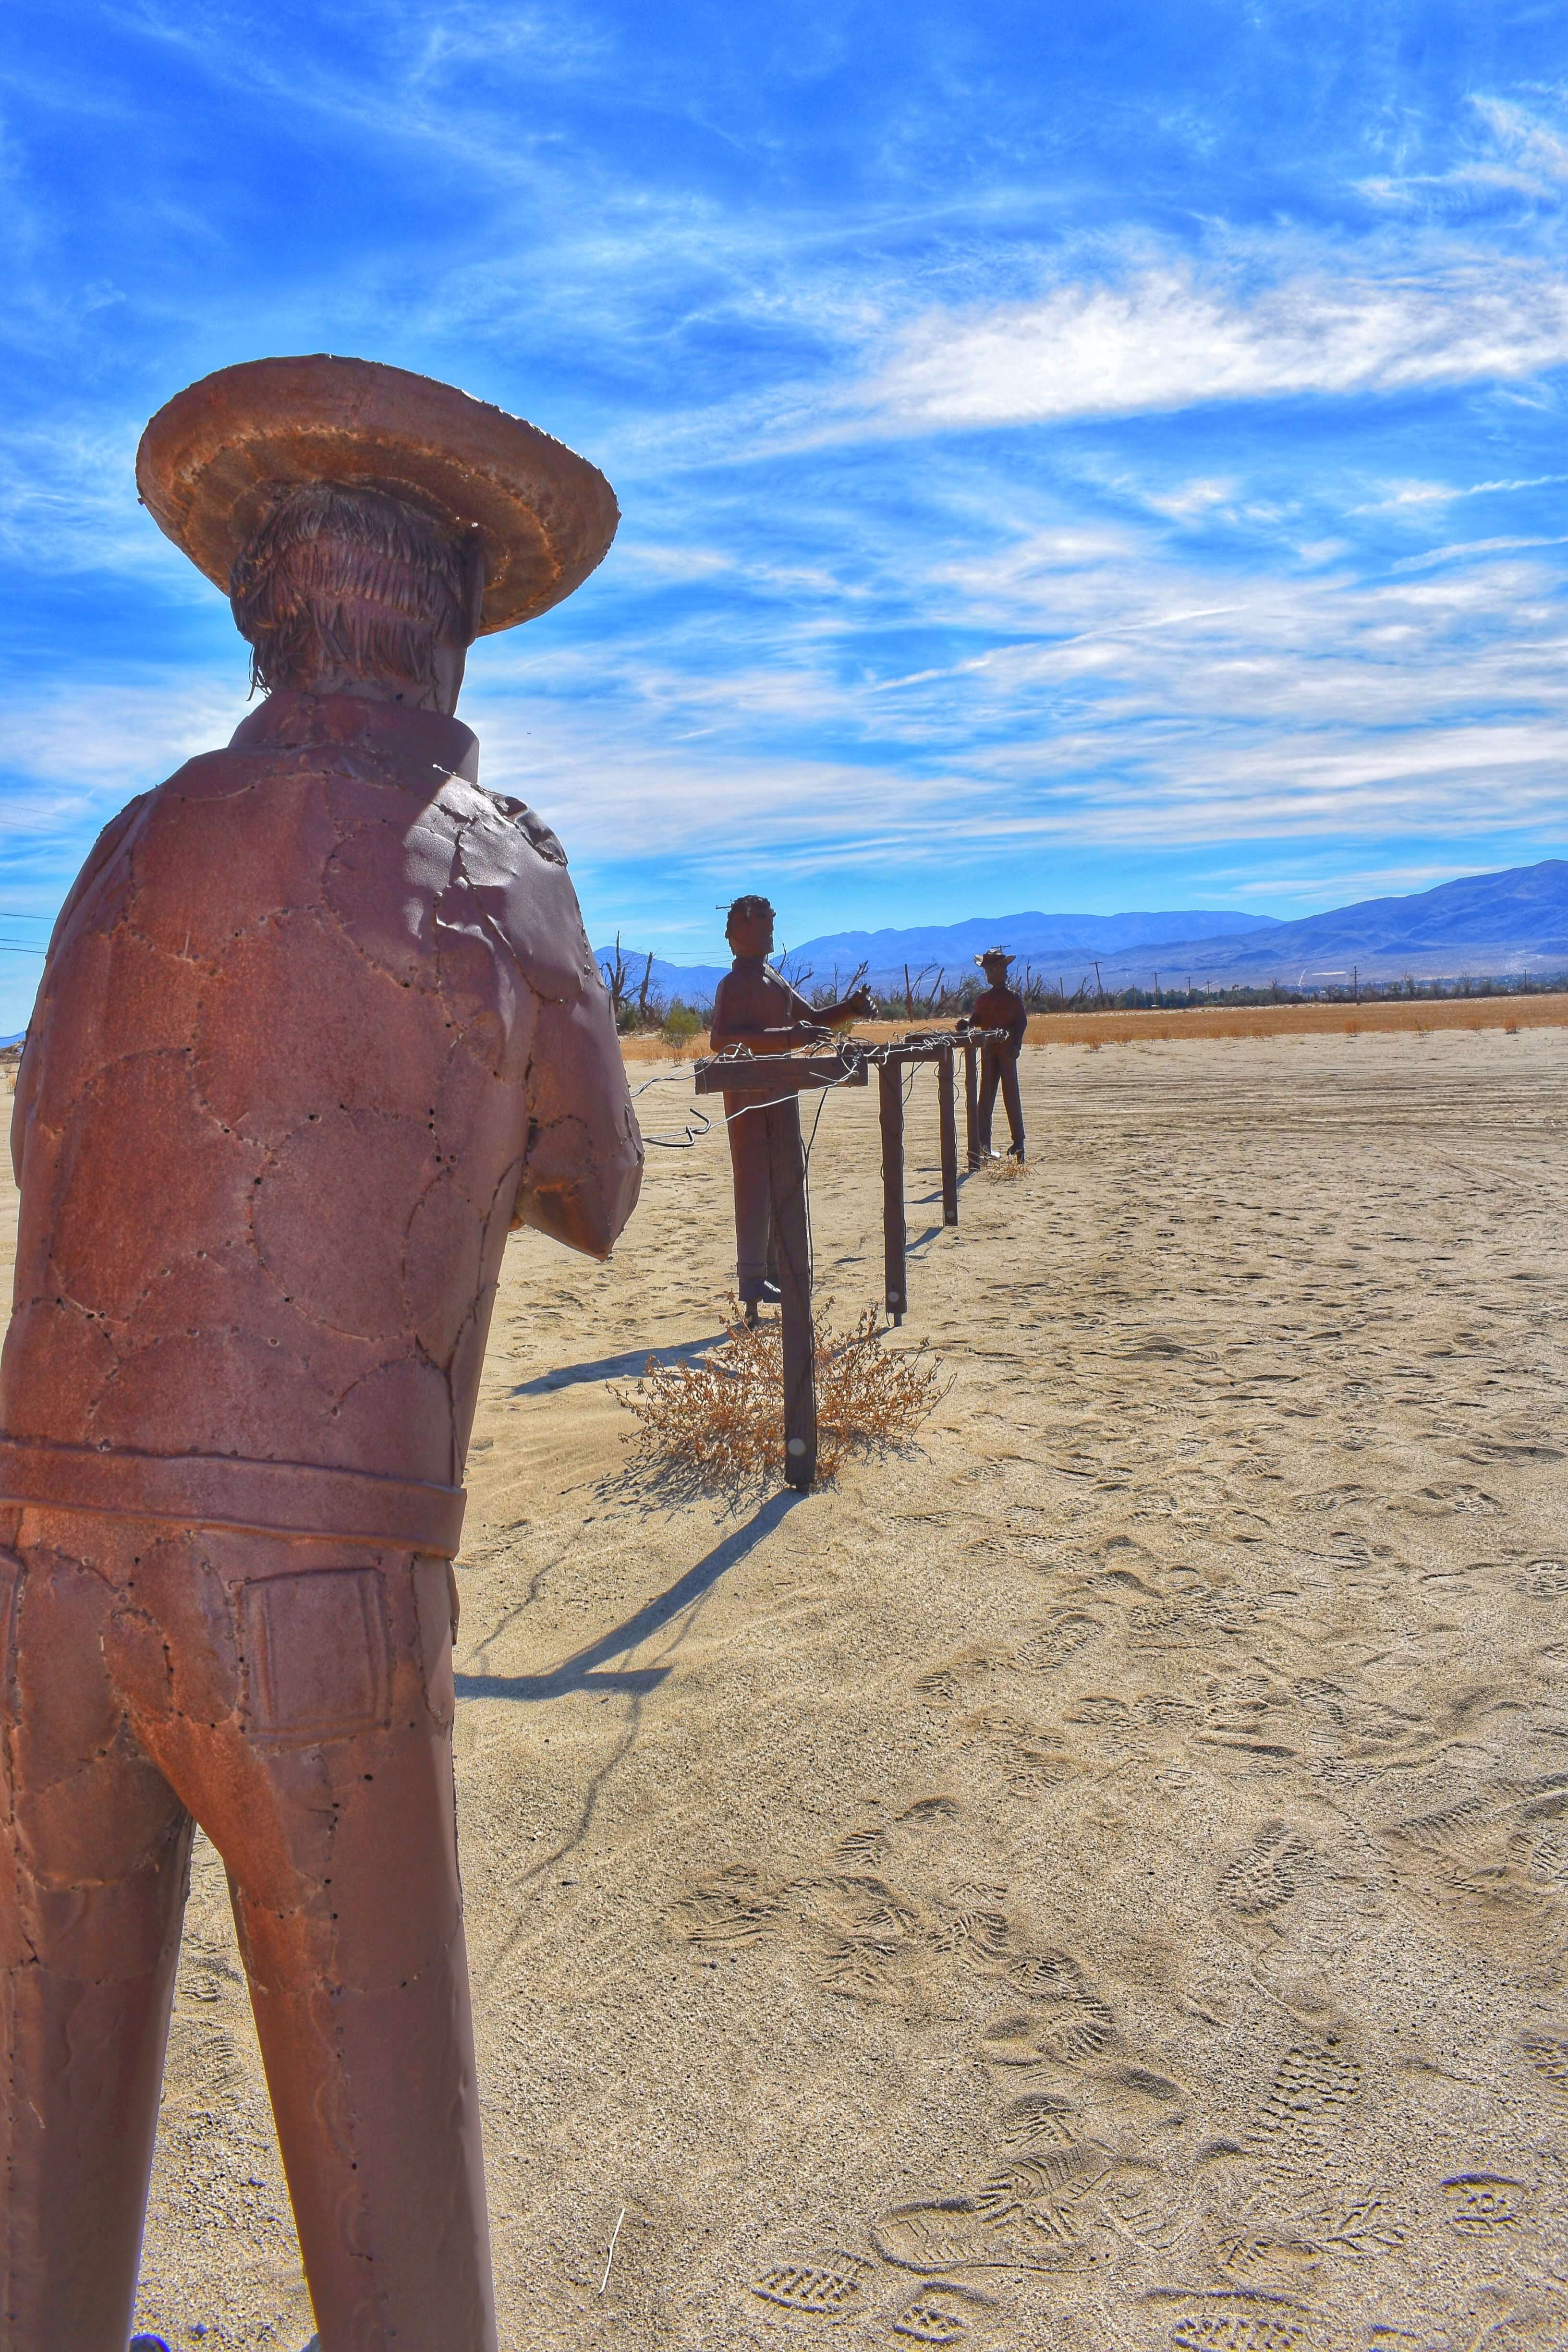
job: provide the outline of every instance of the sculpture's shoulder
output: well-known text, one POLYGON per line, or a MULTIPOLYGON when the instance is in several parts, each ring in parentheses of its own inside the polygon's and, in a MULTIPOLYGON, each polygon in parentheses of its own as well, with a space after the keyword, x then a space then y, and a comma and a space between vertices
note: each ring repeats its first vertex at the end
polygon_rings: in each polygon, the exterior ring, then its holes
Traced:
POLYGON ((719 984, 715 994, 714 1021, 720 1028, 775 1026, 790 1019, 795 1010, 795 992, 763 961, 739 961, 719 984))
MULTIPOLYGON (((546 864, 564 869, 567 865, 566 854, 556 835, 527 803, 511 796, 483 791, 483 796, 504 820, 512 824, 536 856, 546 864)), ((479 786, 469 790, 481 791, 479 786)))
POLYGON ((437 923, 468 929, 477 919, 489 936, 503 940, 535 992, 560 1002, 604 994, 604 982, 589 946, 563 849, 553 831, 523 802, 453 777, 441 787, 440 808, 458 826, 452 888, 437 909, 437 923))
POLYGON ((108 911, 105 900, 119 901, 129 869, 129 848, 155 798, 153 792, 136 796, 103 827, 64 901, 47 944, 46 971, 56 962, 64 945, 82 928, 100 925, 108 911))

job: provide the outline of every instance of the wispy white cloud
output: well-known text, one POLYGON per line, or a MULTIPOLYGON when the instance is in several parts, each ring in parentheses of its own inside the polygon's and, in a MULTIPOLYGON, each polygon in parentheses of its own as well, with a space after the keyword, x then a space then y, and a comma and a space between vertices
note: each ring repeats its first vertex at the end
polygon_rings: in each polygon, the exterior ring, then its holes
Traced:
POLYGON ((184 670, 124 686, 57 681, 11 692, 0 712, 0 842, 9 856, 27 844, 81 830, 84 814, 94 831, 135 793, 159 782, 186 760, 226 741, 245 713, 244 687, 225 687, 184 670))
POLYGON ((1426 277, 1362 278, 1313 273, 1247 293, 1202 280, 1190 267, 1147 268, 1122 284, 1062 284, 1037 300, 963 317, 934 312, 900 334, 887 361, 857 387, 853 402, 866 422, 886 430, 931 431, 1175 410, 1200 403, 1395 393, 1429 385, 1531 375, 1568 362, 1568 281, 1531 263, 1500 268, 1495 264, 1447 268, 1426 277))

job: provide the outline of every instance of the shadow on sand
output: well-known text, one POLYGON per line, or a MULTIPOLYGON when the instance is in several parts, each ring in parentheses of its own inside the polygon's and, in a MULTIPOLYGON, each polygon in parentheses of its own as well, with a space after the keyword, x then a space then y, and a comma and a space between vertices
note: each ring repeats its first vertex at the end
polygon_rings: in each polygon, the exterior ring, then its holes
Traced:
POLYGON ((511 1388, 511 1396, 534 1396, 592 1382, 642 1375, 650 1360, 666 1367, 700 1360, 709 1349, 721 1343, 730 1334, 722 1329, 707 1337, 660 1349, 647 1348, 625 1351, 621 1355, 557 1368, 511 1388))
POLYGON ((727 1536, 673 1584, 621 1623, 542 1675, 456 1675, 455 1683, 458 1697, 488 1697, 531 1701, 558 1697, 573 1690, 646 1692, 658 1686, 669 1670, 666 1667, 600 1671, 606 1662, 632 1651, 709 1591, 731 1569, 739 1563, 775 1528, 800 1496, 793 1489, 769 1496, 749 1521, 727 1536))

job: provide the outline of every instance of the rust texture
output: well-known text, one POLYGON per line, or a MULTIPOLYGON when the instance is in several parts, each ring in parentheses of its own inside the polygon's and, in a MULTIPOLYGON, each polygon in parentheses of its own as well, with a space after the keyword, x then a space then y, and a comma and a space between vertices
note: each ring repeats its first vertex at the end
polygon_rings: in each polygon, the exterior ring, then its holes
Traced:
MULTIPOLYGON (((123 2352, 129 2327, 194 1821, 224 1857, 323 2352, 492 2352, 495 2336, 453 1801, 451 1648, 463 1467, 504 1244, 521 1224, 604 1256, 636 1204, 642 1157, 612 1021, 558 842, 521 803, 479 786, 476 739, 452 715, 462 643, 437 682, 364 677, 275 690, 234 736, 129 806, 100 837, 58 923, 18 1079, 12 1148, 22 1199, 14 1311, 0 1372, 0 2352, 123 2352)), ((205 410, 216 458, 183 484, 195 542, 215 545, 235 471, 205 410)), ((449 392, 388 371, 414 452, 452 429, 449 392)), ((245 387, 217 379, 208 404, 245 423, 245 387)), ((310 363, 292 362, 289 396, 310 412, 310 363)), ((484 411, 487 464, 504 467, 504 436, 484 411)), ((341 383, 326 380, 318 404, 338 431, 341 383)), ((537 455, 520 426, 519 498, 537 455)), ((453 533, 476 527, 452 497, 453 533)))

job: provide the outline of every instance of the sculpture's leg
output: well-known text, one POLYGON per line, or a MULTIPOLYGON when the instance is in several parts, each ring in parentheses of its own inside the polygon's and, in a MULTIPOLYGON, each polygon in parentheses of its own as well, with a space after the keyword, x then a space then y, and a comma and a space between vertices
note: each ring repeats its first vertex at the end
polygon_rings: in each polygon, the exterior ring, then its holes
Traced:
POLYGON ((768 1256, 772 1227, 766 1113, 752 1099, 752 1108, 746 1111, 747 1096, 725 1095, 724 1099, 732 1171, 737 1250, 737 1282, 742 1304, 752 1304, 761 1298, 768 1273, 768 1256))
MULTIPOLYGON (((234 1903, 266 2071, 322 2352, 495 2352, 496 2341, 466 1948, 460 1922, 454 1922, 447 1948, 405 1983, 385 1984, 372 1955, 320 1982, 326 1944, 298 1917, 283 1920, 234 1886, 234 1903)), ((445 1842, 436 1816, 442 1794, 437 1774, 418 1809, 423 1823, 402 1811, 393 1838, 382 1828, 338 1848, 335 1861, 349 1875, 408 1867, 413 1877, 428 1880, 433 1846, 445 1842)))
MULTIPOLYGON (((322 2352, 495 2352, 495 2330, 454 1821, 450 1581, 445 1561, 329 1541, 184 1530, 141 1549, 104 1631, 104 1654, 140 1743, 217 1847, 226 1864, 322 2352)), ((100 2352, 100 2339, 67 2332, 18 2341, 11 2352, 100 2352)))
POLYGON ((981 1158, 991 1158, 994 1113, 1000 1072, 1000 1058, 995 1045, 988 1045, 982 1049, 977 1122, 981 1158))
MULTIPOLYGON (((444 1561, 260 1538, 204 1536, 206 1623, 219 1628, 221 1601, 242 1668, 228 1714, 206 1724, 154 1691, 156 1661, 149 1648, 144 1737, 211 1836, 227 1865, 242 1952, 322 2352, 495 2352, 496 2337, 454 1810, 449 1580, 444 1561)), ((163 1649, 181 1657, 164 1620, 163 1649)), ((207 1686, 227 1678, 205 1666, 207 1686)))
POLYGON ((1001 1057, 1000 1072, 1002 1089, 1014 1155, 1022 1160, 1025 1153, 1025 1127, 1019 1084, 1017 1056, 1011 1055, 1001 1057))
POLYGON ((966 1041, 963 1049, 964 1069, 965 1120, 967 1166, 971 1171, 979 1167, 981 1156, 979 1139, 977 1068, 978 1050, 974 1044, 966 1041))
MULTIPOLYGON (((123 2352, 130 2330, 189 1857, 191 1824, 184 1808, 132 1738, 103 1667, 102 1633, 115 1595, 102 1575, 75 1558, 58 1520, 52 1545, 0 1554, 0 1725, 4 1731, 4 1822, 0 1832, 0 2352, 123 2352)), ((106 1540, 101 1521, 82 1548, 97 1549, 106 1540)))

